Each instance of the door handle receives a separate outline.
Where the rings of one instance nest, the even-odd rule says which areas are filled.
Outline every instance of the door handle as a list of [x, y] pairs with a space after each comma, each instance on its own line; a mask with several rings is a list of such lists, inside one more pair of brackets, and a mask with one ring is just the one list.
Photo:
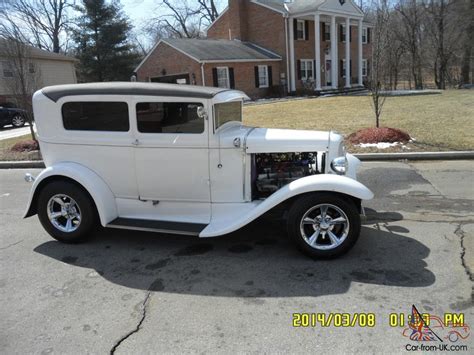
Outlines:
[[137, 146], [139, 145], [139, 141], [140, 140], [136, 139], [132, 142], [132, 145]]

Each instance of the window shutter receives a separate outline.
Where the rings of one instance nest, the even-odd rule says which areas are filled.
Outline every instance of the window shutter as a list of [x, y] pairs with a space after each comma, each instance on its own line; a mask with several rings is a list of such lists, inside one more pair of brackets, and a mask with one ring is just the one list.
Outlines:
[[234, 72], [234, 68], [231, 67], [227, 70], [229, 70], [229, 76], [230, 88], [233, 89], [235, 88]]
[[340, 42], [343, 42], [344, 37], [343, 34], [343, 26], [341, 25], [339, 25], [339, 32]]
[[297, 60], [297, 76], [298, 80], [301, 80], [301, 61], [299, 60]]
[[316, 69], [317, 71], [316, 64], [316, 59], [314, 59], [313, 62], [313, 79], [316, 80]]
[[343, 77], [343, 72], [344, 64], [342, 58], [340, 61], [340, 77]]
[[366, 64], [366, 70], [367, 78], [370, 74], [370, 63], [369, 59], [367, 59]]
[[218, 87], [218, 81], [217, 72], [217, 68], [212, 68], [213, 84], [214, 87]]
[[271, 66], [266, 67], [268, 68], [268, 73], [267, 71], [268, 77], [268, 81], [269, 87], [272, 87], [273, 85], [272, 70], [272, 66]]
[[352, 42], [352, 32], [351, 28], [353, 27], [349, 26], [349, 41]]
[[352, 58], [350, 61], [350, 72], [349, 74], [351, 77], [352, 73]]
[[326, 27], [324, 22], [321, 22], [321, 28], [322, 40], [325, 41], [326, 41], [326, 31], [325, 33]]
[[255, 79], [255, 84], [256, 88], [259, 88], [260, 87], [259, 78], [259, 70], [258, 66], [256, 66], [254, 67]]
[[295, 18], [293, 21], [293, 26], [294, 40], [297, 40], [297, 21]]
[[309, 38], [309, 22], [305, 20], [304, 22], [305, 34], [305, 40], [308, 40]]
[[367, 43], [371, 43], [370, 42], [371, 29], [369, 28], [367, 28]]

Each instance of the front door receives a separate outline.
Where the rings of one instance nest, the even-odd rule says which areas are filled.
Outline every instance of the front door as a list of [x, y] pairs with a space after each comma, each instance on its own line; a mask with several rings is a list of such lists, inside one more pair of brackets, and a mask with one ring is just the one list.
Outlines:
[[197, 99], [185, 99], [145, 97], [135, 100], [134, 108], [135, 112], [135, 133], [136, 137], [135, 146], [136, 173], [140, 200], [145, 201], [152, 201], [157, 207], [158, 215], [155, 219], [200, 223], [208, 223], [210, 219], [209, 153], [208, 138], [208, 121], [199, 117], [197, 111], [200, 106], [206, 106], [207, 102]]
[[331, 61], [330, 59], [326, 59], [325, 62], [325, 78], [326, 86], [330, 86], [332, 85], [331, 76], [332, 78], [331, 71], [332, 73]]

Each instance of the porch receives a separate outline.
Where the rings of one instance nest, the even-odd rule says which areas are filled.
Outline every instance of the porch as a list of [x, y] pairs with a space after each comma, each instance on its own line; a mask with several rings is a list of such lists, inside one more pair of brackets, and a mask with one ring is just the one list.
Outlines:
[[[363, 23], [363, 13], [358, 7], [349, 2], [339, 9], [335, 8], [325, 9], [321, 6], [314, 10], [289, 16], [287, 22], [287, 63], [288, 89], [289, 93], [294, 93], [301, 88], [314, 90], [319, 93], [324, 93], [328, 91], [341, 91], [364, 87], [364, 83], [368, 70], [368, 55], [364, 56], [364, 45], [368, 43], [369, 31], [369, 25]], [[308, 55], [313, 57], [308, 59]]]

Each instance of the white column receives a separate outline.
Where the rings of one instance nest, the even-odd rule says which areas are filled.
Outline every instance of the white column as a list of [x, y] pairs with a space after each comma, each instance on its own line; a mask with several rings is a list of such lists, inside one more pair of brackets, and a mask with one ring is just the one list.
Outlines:
[[337, 81], [338, 76], [337, 69], [338, 69], [337, 54], [337, 45], [336, 22], [336, 17], [333, 15], [331, 18], [330, 37], [331, 35], [331, 77], [332, 87], [333, 89], [337, 89], [338, 85], [338, 79]]
[[361, 86], [363, 85], [362, 68], [362, 45], [363, 47], [362, 40], [362, 19], [359, 19], [358, 24], [358, 85]]
[[316, 85], [315, 90], [317, 91], [321, 91], [321, 69], [320, 36], [320, 17], [318, 12], [314, 15], [315, 37], [315, 66], [314, 70], [315, 70]]
[[290, 17], [288, 20], [289, 22], [289, 30], [290, 52], [290, 79], [290, 92], [295, 92], [296, 90], [295, 69], [295, 60], [294, 39], [294, 33], [293, 18]]
[[350, 89], [351, 85], [351, 78], [350, 67], [351, 69], [350, 60], [350, 20], [347, 16], [345, 23], [345, 62], [346, 60], [345, 67], [346, 76], [345, 81], [345, 87]]

